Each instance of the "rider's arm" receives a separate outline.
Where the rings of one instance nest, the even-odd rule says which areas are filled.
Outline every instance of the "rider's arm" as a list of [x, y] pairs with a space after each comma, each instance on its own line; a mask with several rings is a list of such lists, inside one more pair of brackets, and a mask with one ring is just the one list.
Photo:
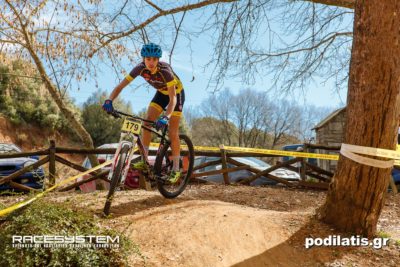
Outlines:
[[126, 78], [122, 80], [114, 89], [110, 95], [109, 99], [113, 100], [118, 97], [119, 93], [120, 95], [120, 92], [131, 82]]
[[175, 107], [177, 102], [176, 93], [175, 85], [171, 86], [168, 87], [169, 102], [165, 115], [169, 117], [170, 118]]
[[118, 97], [118, 96], [123, 89], [132, 81], [139, 75], [144, 68], [145, 67], [144, 63], [140, 63], [132, 69], [130, 73], [116, 86], [110, 95], [109, 99], [113, 100]]

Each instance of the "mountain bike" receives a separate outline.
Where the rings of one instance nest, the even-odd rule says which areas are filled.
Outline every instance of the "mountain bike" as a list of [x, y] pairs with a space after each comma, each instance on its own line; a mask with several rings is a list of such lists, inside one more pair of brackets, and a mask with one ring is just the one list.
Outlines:
[[[194, 161], [194, 150], [192, 142], [189, 137], [183, 134], [179, 135], [181, 147], [180, 151], [180, 162], [181, 176], [174, 184], [168, 181], [169, 175], [172, 170], [173, 164], [171, 157], [171, 143], [166, 136], [168, 131], [168, 125], [159, 133], [155, 128], [155, 123], [151, 121], [115, 110], [110, 114], [115, 117], [124, 119], [121, 129], [121, 133], [119, 143], [114, 156], [108, 178], [110, 182], [110, 186], [103, 212], [103, 213], [108, 216], [115, 191], [123, 185], [136, 150], [139, 154], [139, 160], [141, 159], [145, 166], [142, 173], [146, 180], [152, 184], [157, 184], [158, 191], [166, 198], [174, 198], [180, 195], [184, 190], [192, 174]], [[149, 162], [140, 136], [141, 130], [146, 130], [156, 134], [160, 139], [153, 167]]]

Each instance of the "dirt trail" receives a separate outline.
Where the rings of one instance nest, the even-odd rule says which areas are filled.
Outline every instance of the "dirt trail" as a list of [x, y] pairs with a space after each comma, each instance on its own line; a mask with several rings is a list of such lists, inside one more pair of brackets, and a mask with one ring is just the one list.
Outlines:
[[[308, 214], [291, 214], [287, 212], [271, 211], [253, 208], [219, 201], [190, 200], [185, 202], [170, 205], [146, 211], [139, 212], [134, 215], [124, 215], [121, 223], [116, 222], [115, 226], [124, 232], [139, 244], [147, 263], [151, 266], [231, 266], [270, 250], [274, 250], [269, 257], [260, 257], [258, 263], [271, 264], [283, 266], [297, 266], [298, 260], [302, 258], [287, 245], [278, 250], [274, 249], [287, 240], [292, 235], [294, 218], [298, 223], [306, 218]], [[286, 253], [293, 253], [292, 257], [288, 258]], [[114, 213], [118, 217], [118, 206]], [[127, 226], [127, 222], [133, 223]]]
[[[340, 234], [330, 227], [313, 219], [313, 214], [325, 198], [325, 192], [298, 190], [275, 187], [258, 188], [243, 186], [194, 185], [189, 187], [179, 198], [171, 200], [165, 199], [156, 191], [133, 190], [129, 191], [118, 191], [111, 210], [113, 216], [101, 220], [104, 226], [119, 230], [131, 238], [134, 243], [138, 244], [141, 255], [132, 254], [129, 266], [197, 266], [201, 267], [236, 266], [352, 266], [400, 266], [400, 241], [397, 245], [395, 241], [400, 239], [400, 193], [396, 196], [388, 195], [384, 209], [377, 228], [391, 237], [390, 245], [379, 250], [368, 247], [315, 247], [305, 250], [304, 243], [306, 237], [322, 237]], [[86, 211], [96, 216], [100, 214], [104, 203], [106, 192], [84, 194], [72, 192], [47, 195], [49, 201], [69, 203], [72, 208]], [[4, 197], [0, 201], [8, 205], [16, 199]]]

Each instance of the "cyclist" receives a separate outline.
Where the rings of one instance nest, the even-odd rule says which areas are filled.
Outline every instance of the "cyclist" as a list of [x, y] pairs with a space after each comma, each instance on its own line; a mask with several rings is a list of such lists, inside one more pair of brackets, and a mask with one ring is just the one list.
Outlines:
[[[161, 130], [169, 123], [169, 136], [171, 143], [173, 166], [172, 172], [170, 173], [169, 180], [172, 183], [176, 183], [181, 175], [179, 167], [180, 151], [179, 128], [180, 119], [185, 99], [185, 95], [182, 84], [179, 78], [174, 72], [169, 64], [158, 60], [162, 57], [162, 50], [159, 45], [152, 43], [142, 45], [141, 54], [143, 61], [134, 67], [131, 71], [114, 89], [107, 100], [103, 103], [103, 109], [108, 112], [113, 112], [113, 101], [128, 84], [134, 80], [137, 76], [141, 76], [153, 87], [157, 90], [148, 107], [147, 114], [147, 120], [156, 121], [155, 125], [157, 130]], [[143, 133], [143, 143], [147, 157], [151, 136], [151, 132], [145, 130]], [[144, 167], [144, 162], [139, 162], [134, 165], [135, 168], [140, 169]]]

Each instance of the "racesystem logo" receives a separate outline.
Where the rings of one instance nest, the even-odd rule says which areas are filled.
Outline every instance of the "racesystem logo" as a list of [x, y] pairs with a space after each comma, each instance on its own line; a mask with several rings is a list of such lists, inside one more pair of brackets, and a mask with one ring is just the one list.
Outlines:
[[35, 247], [52, 248], [56, 247], [79, 248], [91, 247], [98, 248], [119, 248], [119, 236], [112, 237], [110, 236], [97, 236], [93, 235], [83, 236], [82, 235], [76, 236], [47, 235], [46, 235], [12, 235], [12, 247], [17, 248], [31, 248]]
[[375, 249], [380, 249], [384, 246], [388, 245], [389, 238], [374, 238], [370, 242], [368, 238], [359, 236], [343, 237], [335, 235], [330, 235], [325, 238], [313, 238], [309, 237], [305, 239], [305, 248], [307, 249], [313, 246], [371, 246]]

